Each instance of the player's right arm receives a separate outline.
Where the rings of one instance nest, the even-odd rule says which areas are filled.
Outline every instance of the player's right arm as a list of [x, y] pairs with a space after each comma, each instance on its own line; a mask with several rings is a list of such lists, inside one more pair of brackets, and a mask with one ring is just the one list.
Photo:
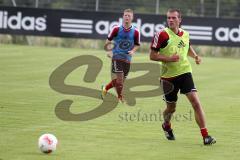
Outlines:
[[111, 41], [107, 39], [104, 46], [104, 50], [107, 51], [107, 57], [112, 58], [113, 55], [112, 50], [112, 42]]
[[150, 56], [150, 60], [156, 61], [169, 62], [175, 62], [179, 61], [179, 55], [176, 54], [176, 53], [171, 56], [167, 56], [160, 53], [160, 48], [164, 48], [167, 44], [167, 42], [169, 38], [165, 31], [161, 31], [157, 33], [156, 33], [153, 38], [151, 45]]
[[162, 54], [158, 51], [151, 49], [150, 54], [150, 60], [156, 61], [169, 62], [178, 62], [179, 60], [179, 55], [175, 54], [171, 56], [166, 56]]
[[119, 30], [119, 26], [117, 26], [113, 27], [113, 28], [108, 35], [107, 39], [104, 46], [104, 50], [107, 51], [107, 56], [110, 58], [112, 58], [113, 55], [112, 50], [113, 46], [114, 48], [113, 44], [112, 39], [113, 41], [113, 38], [117, 36]]

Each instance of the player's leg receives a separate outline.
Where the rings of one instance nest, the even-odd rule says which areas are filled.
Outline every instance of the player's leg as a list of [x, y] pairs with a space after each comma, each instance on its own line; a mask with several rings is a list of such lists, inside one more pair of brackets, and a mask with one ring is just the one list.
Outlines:
[[119, 101], [124, 102], [123, 95], [123, 87], [124, 77], [124, 73], [123, 72], [121, 73], [116, 73], [116, 85], [115, 86]]
[[121, 68], [116, 60], [112, 60], [111, 67], [111, 78], [112, 80], [106, 85], [102, 85], [101, 90], [102, 90], [101, 95], [101, 97], [103, 100], [106, 95], [108, 91], [109, 90], [117, 85], [116, 84], [117, 77], [116, 73], [120, 73], [123, 72]]
[[163, 89], [164, 96], [164, 100], [166, 103], [166, 107], [164, 111], [163, 110], [163, 115], [164, 121], [162, 125], [162, 127], [164, 131], [165, 135], [168, 140], [175, 140], [175, 136], [174, 136], [172, 127], [171, 126], [171, 119], [173, 114], [176, 110], [177, 95], [179, 90], [179, 89], [177, 85], [175, 80], [168, 81], [166, 80], [161, 79], [161, 85]]
[[102, 90], [104, 93], [106, 95], [108, 91], [109, 90], [115, 86], [116, 82], [116, 78], [114, 79], [113, 79], [106, 85], [102, 85]]
[[195, 119], [200, 129], [201, 128], [206, 128], [205, 115], [205, 114], [201, 105], [198, 97], [197, 92], [193, 91], [194, 92], [190, 92], [186, 94], [186, 95], [194, 110], [195, 115]]
[[176, 103], [175, 102], [169, 103], [167, 101], [166, 106], [166, 107], [164, 111], [163, 112], [164, 123], [169, 124], [170, 124], [171, 119], [173, 114], [176, 110]]
[[116, 79], [112, 79], [107, 85], [102, 85], [101, 88], [101, 92], [102, 90], [101, 94], [101, 98], [104, 99], [109, 89], [113, 88], [114, 87], [116, 83]]
[[114, 86], [116, 90], [118, 97], [118, 98], [122, 103], [123, 101], [123, 96], [122, 92], [123, 90], [124, 74], [124, 67], [123, 63], [124, 65], [123, 61], [119, 60], [113, 60], [112, 63], [112, 78], [114, 81]]
[[125, 101], [123, 99], [122, 89], [123, 90], [124, 74], [122, 73], [114, 73], [114, 77], [115, 77], [110, 83], [105, 86], [103, 84], [102, 88], [102, 92], [101, 96], [103, 100], [106, 95], [109, 89], [113, 88], [114, 87], [115, 87], [118, 97], [118, 98], [121, 102]]
[[204, 142], [204, 144], [212, 144], [216, 142], [216, 140], [210, 136], [208, 135], [208, 131], [206, 127], [206, 121], [205, 114], [201, 105], [200, 102], [193, 80], [191, 73], [187, 73], [183, 75], [181, 79], [181, 83], [180, 92], [186, 95], [194, 110], [195, 119], [200, 129]]
[[186, 95], [192, 106], [194, 110], [195, 115], [195, 119], [200, 129], [202, 137], [203, 137], [203, 141], [204, 145], [210, 145], [216, 143], [216, 139], [215, 138], [210, 136], [208, 133], [208, 131], [206, 127], [206, 120], [204, 112], [202, 107], [200, 103], [200, 101], [198, 97], [197, 92], [190, 92], [186, 94]]
[[[120, 63], [122, 64], [123, 72], [123, 84], [122, 93], [124, 89], [124, 83], [129, 73], [130, 69], [130, 63], [123, 61]], [[124, 97], [123, 99], [124, 96], [121, 97], [123, 98], [119, 99], [123, 102], [124, 102]]]
[[197, 123], [200, 128], [204, 128], [206, 127], [205, 120], [205, 115], [200, 103], [197, 93], [197, 91], [195, 87], [191, 73], [188, 73], [181, 75], [181, 79], [180, 84], [181, 82], [180, 91], [181, 93], [186, 95], [194, 110], [195, 115], [195, 119]]
[[176, 109], [176, 103], [168, 103], [167, 101], [166, 106], [166, 107], [163, 113], [164, 123], [163, 121], [162, 127], [164, 131], [165, 135], [168, 140], [175, 140], [175, 136], [174, 136], [172, 127], [171, 126], [171, 120], [172, 116]]

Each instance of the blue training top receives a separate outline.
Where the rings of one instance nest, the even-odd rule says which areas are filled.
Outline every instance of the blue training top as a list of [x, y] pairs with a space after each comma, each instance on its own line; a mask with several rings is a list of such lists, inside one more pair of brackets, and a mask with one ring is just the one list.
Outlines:
[[128, 54], [128, 51], [132, 50], [134, 47], [134, 37], [135, 27], [133, 26], [128, 30], [127, 30], [121, 25], [119, 28], [117, 36], [113, 38], [114, 42], [114, 48], [112, 49], [113, 55], [113, 59], [117, 59], [124, 60], [130, 62], [131, 62], [131, 60], [132, 56]]

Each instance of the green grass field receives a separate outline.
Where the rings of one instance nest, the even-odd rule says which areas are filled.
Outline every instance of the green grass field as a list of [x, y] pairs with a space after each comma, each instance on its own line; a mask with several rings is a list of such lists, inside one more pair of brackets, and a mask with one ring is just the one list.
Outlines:
[[[199, 130], [190, 111], [192, 111], [191, 106], [183, 95], [180, 96], [176, 114], [177, 116], [173, 120], [173, 125], [177, 140], [172, 143], [166, 140], [161, 129], [161, 120], [139, 119], [141, 120], [122, 119], [123, 115], [127, 114], [137, 115], [139, 111], [143, 115], [158, 114], [159, 111], [164, 109], [164, 103], [161, 96], [148, 98], [138, 98], [135, 106], [129, 106], [126, 104], [120, 104], [112, 111], [102, 116], [92, 120], [86, 121], [64, 121], [57, 118], [54, 111], [57, 103], [64, 99], [72, 99], [74, 102], [71, 108], [72, 113], [80, 113], [89, 111], [103, 102], [99, 99], [73, 95], [65, 95], [57, 92], [50, 88], [49, 83], [49, 78], [52, 72], [59, 66], [68, 60], [80, 55], [93, 55], [99, 57], [103, 62], [103, 67], [95, 82], [89, 83], [84, 82], [82, 76], [85, 72], [86, 67], [81, 67], [72, 72], [66, 79], [66, 83], [78, 86], [86, 86], [93, 89], [100, 90], [100, 85], [110, 80], [109, 70], [110, 62], [103, 50], [90, 50], [55, 48], [36, 47], [9, 45], [0, 45], [0, 160], [77, 160], [100, 159], [104, 160], [109, 159], [116, 160], [121, 159], [144, 160], [148, 159], [151, 160], [203, 160], [207, 159], [212, 160], [238, 160], [240, 156], [239, 148], [240, 146], [240, 108], [240, 70], [240, 59], [203, 58], [203, 63], [199, 66], [193, 65], [193, 73], [201, 101], [206, 113], [207, 119], [207, 124], [210, 134], [217, 138], [217, 143], [213, 146], [203, 146]], [[49, 155], [41, 154], [37, 146], [38, 137], [44, 133], [53, 133], [59, 139], [59, 145], [56, 152]], [[134, 57], [134, 62], [150, 62], [147, 54], [139, 54]], [[134, 75], [130, 73], [129, 78]]]

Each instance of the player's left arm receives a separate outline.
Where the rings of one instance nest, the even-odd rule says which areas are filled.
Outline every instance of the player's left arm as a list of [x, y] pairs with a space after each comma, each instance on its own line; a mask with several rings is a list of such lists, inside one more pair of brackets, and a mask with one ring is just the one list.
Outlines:
[[133, 56], [138, 49], [139, 49], [140, 45], [134, 45], [133, 49], [129, 51], [128, 50], [128, 54], [132, 56], [132, 54]]
[[188, 56], [189, 56], [195, 59], [195, 63], [198, 64], [202, 63], [201, 62], [201, 57], [197, 55], [197, 54], [194, 49], [193, 49], [191, 45], [190, 44], [188, 52]]
[[135, 28], [134, 35], [134, 46], [132, 50], [128, 51], [128, 54], [132, 56], [132, 54], [133, 56], [138, 49], [139, 49], [140, 45], [140, 32], [136, 29]]

